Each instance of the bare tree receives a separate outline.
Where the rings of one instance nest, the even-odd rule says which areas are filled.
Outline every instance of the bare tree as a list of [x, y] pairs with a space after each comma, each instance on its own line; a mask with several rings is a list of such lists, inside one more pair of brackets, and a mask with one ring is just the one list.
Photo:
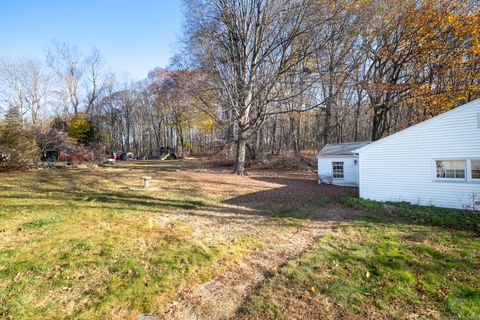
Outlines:
[[104, 89], [107, 79], [101, 77], [101, 69], [104, 63], [103, 59], [97, 50], [93, 49], [91, 55], [84, 58], [79, 52], [77, 48], [67, 43], [54, 42], [53, 48], [49, 49], [46, 54], [47, 65], [52, 69], [57, 76], [59, 89], [57, 92], [60, 98], [65, 105], [72, 109], [74, 114], [81, 112], [88, 114], [92, 112], [94, 105], [98, 100], [100, 95]]
[[72, 109], [74, 114], [79, 113], [80, 97], [79, 88], [81, 79], [83, 72], [81, 62], [81, 57], [76, 47], [70, 45], [66, 43], [55, 42], [53, 48], [48, 50], [46, 54], [47, 65], [53, 70], [58, 77], [60, 90], [58, 93], [63, 93], [61, 97], [65, 100]]
[[47, 118], [37, 122], [36, 124], [32, 126], [32, 132], [42, 157], [45, 158], [49, 150], [53, 150], [55, 151], [61, 148], [70, 147], [75, 144], [74, 140], [71, 138], [64, 132], [52, 127], [51, 124], [51, 119]]
[[358, 62], [358, 58], [359, 54], [354, 54], [356, 48], [363, 20], [363, 12], [357, 7], [352, 5], [350, 1], [332, 1], [328, 0], [326, 6], [321, 2], [316, 2], [317, 9], [315, 19], [324, 23], [317, 23], [310, 29], [316, 48], [312, 58], [319, 76], [318, 87], [318, 91], [319, 100], [325, 102], [321, 109], [324, 111], [322, 140], [324, 145], [330, 142], [330, 132], [336, 124], [332, 125], [332, 109], [338, 106], [341, 98], [340, 96], [349, 86], [348, 80], [350, 80]]
[[298, 95], [299, 91], [287, 93], [277, 89], [287, 74], [297, 72], [297, 67], [308, 55], [308, 44], [303, 37], [306, 33], [309, 11], [308, 1], [266, 0], [219, 0], [205, 1], [197, 0], [188, 2], [190, 11], [188, 19], [189, 24], [190, 48], [198, 68], [209, 72], [211, 81], [209, 89], [215, 91], [221, 98], [222, 107], [231, 109], [235, 128], [236, 157], [235, 174], [245, 175], [245, 155], [247, 139], [263, 125], [268, 116], [276, 112], [270, 108], [280, 106], [276, 102], [288, 100], [292, 95]]
[[34, 124], [37, 122], [39, 110], [44, 107], [47, 101], [47, 97], [49, 92], [49, 83], [50, 77], [39, 61], [32, 60], [13, 62], [3, 60], [0, 64], [0, 97], [8, 108], [15, 108], [23, 118], [30, 114], [30, 119]]
[[91, 55], [87, 57], [84, 61], [85, 75], [84, 84], [86, 93], [85, 102], [85, 113], [90, 114], [92, 111], [97, 100], [104, 90], [106, 85], [107, 79], [103, 78], [101, 74], [101, 69], [104, 64], [104, 59], [96, 49], [93, 49]]
[[82, 119], [88, 126], [90, 136], [103, 137], [106, 148], [98, 148], [101, 152], [122, 150], [135, 152], [139, 157], [156, 157], [162, 147], [172, 146], [182, 155], [188, 151], [203, 153], [223, 152], [229, 159], [235, 158], [235, 173], [245, 174], [246, 155], [253, 161], [262, 159], [266, 152], [276, 155], [283, 155], [291, 151], [300, 159], [328, 143], [378, 139], [480, 96], [480, 55], [478, 49], [478, 1], [470, 1], [466, 6], [461, 0], [395, 0], [352, 1], [344, 0], [187, 0], [187, 14], [184, 44], [167, 69], [156, 68], [142, 81], [117, 81], [114, 76], [105, 77], [103, 73], [104, 60], [96, 49], [86, 57], [73, 46], [65, 43], [54, 43], [48, 51], [46, 63], [21, 60], [0, 60], [0, 110], [18, 113], [22, 130], [31, 132], [30, 127], [35, 127], [39, 136], [36, 143], [45, 151], [45, 145], [58, 139], [42, 126], [55, 107], [56, 116], [53, 125], [58, 131], [67, 131], [72, 119]]
[[30, 110], [31, 118], [33, 124], [37, 123], [40, 109], [44, 108], [48, 101], [48, 96], [50, 92], [50, 76], [40, 62], [30, 60], [25, 63], [23, 73], [23, 81], [25, 89], [25, 97], [28, 108]]
[[21, 118], [23, 119], [28, 111], [26, 107], [26, 93], [23, 84], [22, 74], [20, 65], [17, 63], [13, 63], [6, 60], [3, 60], [0, 66], [0, 96], [4, 106], [3, 111], [12, 110], [16, 110]]

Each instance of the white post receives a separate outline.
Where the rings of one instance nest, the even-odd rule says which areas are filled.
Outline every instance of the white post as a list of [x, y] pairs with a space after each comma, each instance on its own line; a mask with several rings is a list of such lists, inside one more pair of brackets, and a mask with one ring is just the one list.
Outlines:
[[152, 178], [148, 176], [143, 176], [142, 178], [144, 182], [144, 188], [147, 189], [149, 188], [149, 180]]

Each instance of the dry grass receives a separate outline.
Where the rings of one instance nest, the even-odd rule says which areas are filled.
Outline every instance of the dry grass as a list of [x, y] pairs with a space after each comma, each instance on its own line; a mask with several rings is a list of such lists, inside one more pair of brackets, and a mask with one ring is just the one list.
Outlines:
[[[314, 172], [299, 170], [251, 170], [248, 177], [238, 177], [211, 161], [188, 159], [180, 161], [161, 161], [120, 162], [111, 167], [67, 170], [56, 169], [4, 174], [0, 178], [0, 318], [13, 319], [67, 318], [72, 319], [136, 319], [143, 313], [170, 319], [214, 319], [237, 318], [253, 319], [468, 318], [474, 319], [479, 310], [479, 240], [471, 233], [421, 225], [422, 208], [415, 208], [415, 224], [405, 218], [385, 217], [342, 206], [338, 201], [356, 193], [356, 189], [317, 185]], [[152, 177], [150, 190], [143, 190], [141, 178], [144, 174]]]
[[[279, 254], [292, 255], [314, 241], [313, 235], [308, 228], [314, 210], [329, 203], [328, 195], [338, 194], [334, 189], [324, 190], [316, 185], [312, 174], [301, 172], [283, 175], [266, 172], [245, 177], [238, 177], [211, 165], [190, 159], [182, 161], [160, 162], [151, 161], [120, 163], [112, 167], [93, 169], [48, 169], [2, 175], [0, 183], [0, 317], [10, 319], [73, 318], [135, 318], [142, 314], [162, 314], [177, 295], [230, 270], [235, 274], [235, 263], [268, 252], [262, 259], [268, 262], [267, 269], [285, 261]], [[287, 240], [300, 230], [309, 231], [301, 235], [303, 244], [297, 248]], [[141, 188], [143, 174], [153, 176], [150, 191]], [[351, 189], [345, 189], [344, 194], [352, 194]]]

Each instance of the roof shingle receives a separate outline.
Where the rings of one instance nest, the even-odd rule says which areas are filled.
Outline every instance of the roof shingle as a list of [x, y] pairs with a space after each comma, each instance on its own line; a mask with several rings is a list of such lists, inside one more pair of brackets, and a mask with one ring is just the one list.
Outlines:
[[324, 146], [324, 147], [318, 154], [319, 156], [324, 155], [351, 155], [353, 151], [370, 143], [371, 142], [353, 142], [349, 143], [333, 144], [328, 144]]

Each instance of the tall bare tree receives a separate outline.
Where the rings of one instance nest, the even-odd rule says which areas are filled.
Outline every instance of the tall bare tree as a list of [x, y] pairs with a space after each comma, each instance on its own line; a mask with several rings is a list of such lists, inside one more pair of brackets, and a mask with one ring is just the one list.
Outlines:
[[93, 111], [94, 105], [98, 100], [100, 95], [105, 88], [107, 79], [102, 77], [101, 70], [104, 64], [104, 60], [97, 50], [93, 49], [91, 55], [85, 57], [80, 53], [76, 47], [66, 43], [54, 42], [53, 47], [48, 50], [46, 54], [47, 65], [52, 69], [57, 76], [59, 90], [57, 92], [60, 98], [67, 108], [71, 108], [74, 114], [81, 112], [89, 114]]
[[[357, 65], [360, 53], [355, 54], [355, 50], [358, 49], [359, 36], [365, 15], [360, 6], [350, 1], [340, 1], [325, 0], [321, 1], [316, 1], [316, 13], [314, 17], [317, 21], [310, 30], [310, 35], [314, 40], [316, 50], [314, 52], [312, 59], [315, 64], [315, 70], [319, 73], [318, 90], [320, 101], [324, 101], [322, 108], [324, 115], [322, 138], [324, 145], [330, 142], [330, 133], [335, 124], [332, 126], [332, 109], [339, 106], [342, 93], [350, 89], [352, 76]], [[324, 23], [317, 23], [322, 20]]]
[[73, 109], [73, 113], [76, 114], [79, 112], [80, 102], [80, 83], [83, 72], [81, 64], [81, 57], [76, 47], [72, 46], [67, 43], [63, 43], [55, 42], [52, 48], [47, 51], [46, 56], [47, 65], [54, 71], [58, 78], [59, 89], [57, 93], [61, 94], [61, 98]]
[[13, 62], [5, 60], [0, 62], [0, 97], [8, 108], [13, 108], [17, 109], [22, 118], [29, 116], [34, 125], [37, 122], [39, 110], [43, 108], [46, 104], [48, 99], [50, 81], [50, 77], [48, 73], [39, 61], [29, 60]]
[[297, 72], [297, 65], [303, 62], [308, 55], [308, 44], [303, 37], [306, 33], [309, 11], [308, 1], [268, 0], [213, 0], [209, 1], [194, 0], [186, 2], [189, 6], [188, 27], [191, 53], [195, 56], [194, 61], [198, 63], [195, 67], [210, 73], [209, 89], [215, 91], [221, 98], [222, 107], [230, 109], [235, 128], [236, 157], [235, 174], [245, 175], [246, 140], [263, 125], [268, 116], [276, 112], [270, 107], [279, 106], [276, 102], [287, 100], [293, 95], [299, 95], [298, 91], [288, 93], [277, 89], [287, 74]]

